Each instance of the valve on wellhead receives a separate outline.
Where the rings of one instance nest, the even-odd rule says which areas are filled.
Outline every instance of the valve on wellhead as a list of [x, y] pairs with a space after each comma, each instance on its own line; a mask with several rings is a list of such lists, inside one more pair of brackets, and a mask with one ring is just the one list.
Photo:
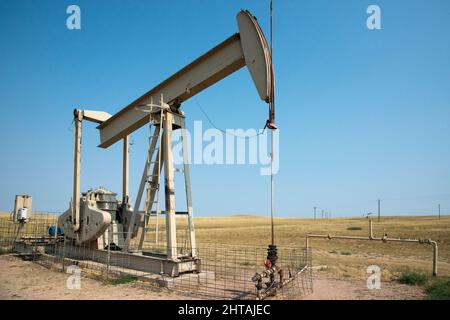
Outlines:
[[277, 246], [275, 245], [269, 245], [267, 251], [267, 255], [266, 266], [267, 268], [274, 267], [275, 267], [276, 263], [277, 259], [278, 261], [277, 250]]

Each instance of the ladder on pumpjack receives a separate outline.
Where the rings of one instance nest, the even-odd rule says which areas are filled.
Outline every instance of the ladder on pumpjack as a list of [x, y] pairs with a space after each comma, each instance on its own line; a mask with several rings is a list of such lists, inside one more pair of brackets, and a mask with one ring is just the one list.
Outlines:
[[[155, 107], [160, 109], [159, 112], [149, 114], [148, 154], [146, 168], [147, 173], [146, 184], [146, 197], [144, 211], [144, 242], [146, 238], [148, 230], [150, 230], [149, 223], [151, 217], [156, 217], [155, 243], [158, 243], [158, 231], [159, 223], [158, 219], [161, 214], [160, 197], [162, 154], [161, 150], [163, 127], [163, 119], [164, 115], [163, 108], [163, 103], [161, 99], [161, 106], [155, 105], [151, 101], [151, 108]], [[158, 118], [154, 116], [159, 114], [159, 124], [157, 123]], [[154, 206], [156, 206], [155, 210], [152, 210]]]
[[[144, 209], [144, 233], [143, 237], [145, 242], [147, 236], [147, 232], [153, 229], [149, 226], [150, 218], [155, 216], [155, 243], [159, 243], [159, 216], [166, 213], [166, 211], [161, 210], [161, 196], [160, 192], [161, 180], [161, 173], [163, 162], [163, 148], [161, 148], [163, 142], [162, 140], [163, 136], [164, 110], [167, 109], [163, 101], [163, 97], [161, 97], [160, 105], [153, 104], [153, 100], [147, 107], [160, 109], [158, 112], [150, 112], [149, 117], [148, 146], [148, 154], [146, 166], [146, 197]], [[175, 215], [188, 215], [188, 211], [176, 211]], [[181, 172], [185, 175], [184, 169], [177, 169], [176, 172]]]

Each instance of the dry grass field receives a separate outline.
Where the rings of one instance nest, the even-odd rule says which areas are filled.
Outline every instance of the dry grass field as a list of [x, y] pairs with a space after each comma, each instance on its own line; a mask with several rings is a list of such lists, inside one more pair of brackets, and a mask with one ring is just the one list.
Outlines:
[[[313, 249], [313, 264], [317, 266], [322, 265], [328, 266], [328, 272], [339, 277], [359, 279], [367, 278], [366, 270], [368, 266], [374, 264], [381, 267], [383, 280], [392, 280], [401, 272], [406, 269], [416, 270], [432, 274], [432, 248], [428, 245], [396, 243], [385, 243], [370, 241], [312, 239], [310, 244]], [[373, 225], [374, 236], [381, 236], [386, 231], [389, 237], [432, 239], [439, 243], [439, 259], [438, 268], [439, 275], [450, 276], [450, 216], [444, 216], [439, 220], [435, 217], [383, 217], [379, 223], [375, 219]], [[252, 216], [234, 216], [230, 217], [199, 218], [195, 219], [198, 242], [216, 242], [223, 243], [267, 245], [270, 240], [270, 219], [266, 217]], [[339, 235], [368, 236], [368, 219], [362, 218], [306, 219], [280, 218], [275, 220], [276, 243], [280, 246], [286, 245], [293, 246], [305, 246], [305, 237], [306, 233]]]
[[[406, 269], [416, 270], [431, 274], [432, 260], [432, 248], [428, 245], [396, 243], [384, 243], [372, 241], [331, 240], [311, 239], [311, 245], [313, 252], [313, 265], [326, 265], [329, 273], [341, 277], [359, 279], [366, 278], [366, 268], [373, 263], [381, 267], [384, 280], [393, 280], [398, 273]], [[195, 218], [197, 241], [201, 243], [212, 243], [248, 245], [267, 245], [270, 240], [270, 221], [268, 217], [245, 215], [237, 216]], [[439, 220], [433, 216], [428, 216], [416, 217], [382, 217], [381, 222], [373, 219], [374, 236], [381, 236], [386, 231], [389, 237], [432, 239], [438, 242], [439, 248], [439, 260], [438, 269], [439, 275], [450, 276], [450, 216], [444, 216]], [[275, 218], [276, 243], [280, 246], [305, 246], [305, 237], [306, 233], [339, 235], [368, 236], [368, 220], [363, 218], [304, 219], [298, 218]], [[178, 219], [178, 229], [182, 234], [185, 229], [184, 219]], [[0, 213], [0, 220], [9, 218], [9, 213]], [[37, 215], [39, 219], [52, 219], [51, 215]], [[164, 221], [160, 220], [160, 230], [164, 231]]]
[[[428, 245], [418, 244], [383, 243], [378, 241], [363, 241], [312, 239], [310, 244], [313, 249], [313, 266], [322, 266], [316, 270], [324, 277], [338, 280], [360, 281], [368, 278], [366, 272], [368, 265], [378, 265], [382, 271], [382, 281], [390, 282], [395, 279], [406, 270], [412, 270], [431, 275], [432, 269], [432, 247]], [[196, 235], [198, 243], [212, 243], [246, 245], [261, 245], [266, 246], [270, 240], [270, 221], [268, 217], [245, 215], [240, 216], [195, 218]], [[443, 216], [439, 221], [437, 217], [423, 217], [382, 217], [381, 222], [374, 219], [373, 226], [374, 235], [380, 237], [385, 231], [389, 237], [430, 239], [437, 241], [439, 248], [439, 256], [438, 271], [440, 277], [450, 277], [450, 216]], [[368, 220], [363, 218], [304, 219], [300, 218], [276, 218], [275, 222], [276, 242], [279, 246], [289, 246], [304, 247], [306, 233], [339, 235], [368, 236]], [[178, 219], [179, 233], [183, 234], [186, 225], [184, 219]], [[9, 215], [2, 213], [0, 219], [7, 219]], [[164, 230], [164, 221], [160, 220], [160, 229]], [[40, 218], [44, 216], [35, 215]]]

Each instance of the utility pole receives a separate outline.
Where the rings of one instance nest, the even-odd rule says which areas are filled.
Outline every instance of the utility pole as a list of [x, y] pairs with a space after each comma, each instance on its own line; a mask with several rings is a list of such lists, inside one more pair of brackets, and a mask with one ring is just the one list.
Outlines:
[[381, 201], [382, 200], [378, 199], [378, 222], [380, 222], [380, 205]]
[[438, 204], [438, 211], [439, 221], [441, 217], [441, 206], [442, 205]]
[[322, 210], [321, 213], [321, 217], [323, 220], [324, 216], [324, 210]]
[[314, 220], [316, 220], [316, 213], [317, 207], [314, 207]]

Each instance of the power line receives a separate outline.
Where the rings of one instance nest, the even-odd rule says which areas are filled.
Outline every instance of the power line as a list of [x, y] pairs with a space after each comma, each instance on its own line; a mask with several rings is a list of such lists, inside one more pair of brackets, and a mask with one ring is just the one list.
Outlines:
[[204, 109], [200, 104], [196, 97], [194, 97], [194, 101], [195, 101], [197, 106], [204, 115], [211, 126], [223, 133], [237, 138], [246, 139], [250, 139], [258, 136], [264, 134], [266, 127], [264, 127], [262, 132], [257, 132], [259, 133], [249, 136], [240, 136], [227, 131], [215, 125], [215, 124], [211, 119]]

